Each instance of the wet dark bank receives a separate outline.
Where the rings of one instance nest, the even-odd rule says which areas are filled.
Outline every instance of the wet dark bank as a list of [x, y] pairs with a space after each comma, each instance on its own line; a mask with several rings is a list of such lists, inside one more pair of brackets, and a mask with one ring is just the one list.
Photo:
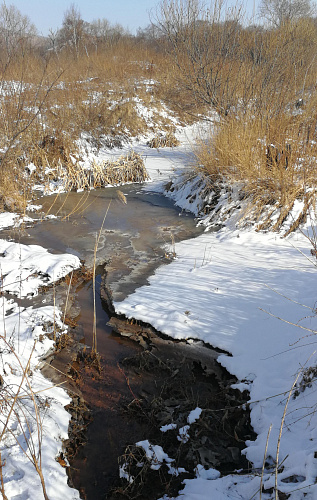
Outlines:
[[[166, 494], [173, 496], [181, 489], [183, 478], [193, 478], [198, 463], [208, 468], [213, 467], [225, 474], [238, 469], [247, 469], [248, 464], [241, 454], [245, 440], [253, 437], [248, 414], [242, 406], [249, 396], [230, 389], [235, 380], [217, 362], [218, 352], [199, 343], [175, 342], [146, 325], [109, 315], [102, 302], [98, 301], [97, 317], [98, 349], [101, 363], [98, 367], [85, 356], [91, 352], [85, 345], [92, 346], [92, 302], [91, 283], [86, 283], [85, 287], [79, 286], [78, 299], [81, 309], [77, 325], [73, 329], [73, 337], [80, 339], [81, 344], [66, 346], [55, 357], [51, 365], [59, 367], [65, 362], [65, 352], [68, 348], [73, 355], [68, 359], [68, 372], [73, 378], [68, 387], [76, 395], [69, 409], [73, 416], [70, 428], [70, 439], [65, 444], [65, 452], [70, 464], [68, 471], [70, 484], [79, 490], [83, 499], [157, 499]], [[135, 443], [148, 439], [153, 445], [159, 445], [175, 461], [173, 465], [177, 471], [171, 475], [166, 464], [154, 471], [140, 446], [136, 448]], [[190, 427], [188, 442], [179, 442], [179, 429], [186, 427], [188, 414], [198, 406], [203, 409], [200, 419]], [[119, 477], [119, 467], [134, 478], [133, 483]], [[176, 427], [163, 434], [161, 427], [172, 423]]]

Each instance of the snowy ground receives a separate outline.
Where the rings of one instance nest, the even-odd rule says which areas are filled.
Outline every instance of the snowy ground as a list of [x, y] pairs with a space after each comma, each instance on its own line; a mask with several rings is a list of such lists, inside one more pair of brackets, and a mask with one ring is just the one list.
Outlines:
[[[313, 234], [310, 226], [284, 240], [277, 233], [258, 233], [253, 229], [238, 230], [237, 224], [239, 213], [235, 212], [220, 231], [204, 233], [198, 238], [176, 244], [176, 258], [172, 263], [157, 270], [150, 280], [150, 286], [144, 286], [123, 301], [115, 304], [116, 311], [150, 323], [159, 330], [177, 339], [201, 339], [210, 344], [228, 351], [231, 355], [221, 355], [218, 361], [240, 380], [236, 387], [250, 390], [252, 424], [258, 436], [254, 442], [247, 442], [246, 456], [254, 467], [254, 473], [247, 476], [231, 476], [221, 477], [214, 471], [200, 471], [196, 480], [185, 480], [186, 485], [179, 498], [191, 500], [260, 498], [261, 472], [268, 433], [271, 428], [266, 455], [268, 464], [263, 474], [263, 486], [269, 493], [262, 493], [262, 499], [274, 498], [275, 468], [276, 459], [282, 466], [277, 476], [278, 490], [290, 494], [290, 499], [317, 498], [317, 427], [315, 383], [317, 363], [315, 332], [317, 328], [316, 311], [316, 259], [310, 254], [311, 244], [305, 235]], [[145, 165], [155, 181], [145, 188], [159, 190], [172, 173], [168, 165], [178, 168], [181, 162], [190, 158], [181, 147], [176, 155], [163, 149], [161, 159], [148, 157]], [[180, 206], [188, 208], [187, 189], [171, 194]], [[282, 427], [280, 449], [277, 453], [278, 439]], [[294, 383], [297, 390], [290, 392]]]
[[[285, 240], [273, 233], [261, 234], [252, 229], [238, 230], [236, 212], [220, 232], [205, 232], [198, 238], [176, 244], [176, 259], [168, 265], [158, 269], [147, 286], [142, 287], [122, 302], [115, 304], [117, 310], [135, 318], [142, 319], [175, 338], [199, 339], [226, 350], [232, 355], [221, 355], [219, 361], [239, 379], [238, 388], [250, 390], [252, 424], [258, 436], [255, 442], [248, 442], [245, 453], [254, 467], [253, 474], [221, 477], [218, 472], [197, 467], [197, 479], [188, 480], [179, 498], [190, 500], [259, 498], [261, 471], [268, 432], [272, 424], [266, 455], [268, 464], [262, 477], [266, 491], [274, 486], [274, 465], [277, 455], [278, 438], [283, 421], [278, 462], [283, 464], [277, 478], [279, 490], [291, 494], [290, 499], [317, 498], [317, 432], [315, 386], [316, 363], [315, 344], [316, 317], [315, 259], [310, 254], [311, 246], [307, 238], [300, 232]], [[47, 493], [50, 500], [79, 498], [78, 492], [68, 487], [65, 471], [55, 460], [61, 448], [61, 439], [66, 437], [69, 417], [64, 407], [70, 400], [61, 388], [48, 388], [48, 383], [36, 369], [41, 357], [53, 344], [43, 333], [55, 321], [62, 328], [62, 313], [44, 304], [38, 308], [21, 306], [18, 299], [37, 292], [40, 285], [57, 279], [79, 265], [77, 257], [64, 255], [57, 258], [39, 247], [27, 247], [0, 240], [0, 263], [4, 294], [0, 298], [2, 346], [0, 360], [3, 392], [1, 426], [4, 431], [1, 449], [4, 479], [4, 491], [8, 498], [17, 500], [42, 499], [41, 483], [32, 460], [41, 458]], [[191, 163], [191, 147], [197, 130], [193, 127], [182, 132], [182, 146], [174, 149], [150, 150], [144, 142], [132, 144], [135, 150], [144, 154], [146, 166], [153, 180], [144, 189], [162, 192], [165, 184]], [[171, 194], [180, 206], [189, 208], [187, 188]], [[139, 444], [151, 454], [155, 450], [147, 440]], [[2, 214], [0, 222], [2, 227], [12, 224]], [[288, 399], [289, 392], [296, 381], [297, 392]], [[262, 499], [275, 498], [274, 493], [262, 493]], [[158, 450], [162, 461], [167, 460], [164, 450]], [[186, 430], [180, 429], [180, 439], [187, 435]], [[192, 409], [199, 419], [200, 409]], [[37, 395], [33, 401], [30, 388]], [[39, 434], [36, 415], [41, 424]], [[12, 394], [18, 394], [18, 400], [12, 399]], [[111, 152], [120, 156], [124, 151]], [[167, 459], [172, 464], [173, 456]]]
[[[11, 500], [40, 500], [44, 499], [39, 472], [42, 468], [48, 498], [53, 499], [67, 498], [72, 499], [79, 499], [79, 492], [68, 487], [66, 472], [56, 460], [62, 449], [62, 440], [68, 438], [68, 425], [70, 416], [63, 407], [71, 402], [65, 391], [59, 387], [53, 387], [48, 380], [44, 378], [39, 370], [41, 359], [53, 345], [53, 341], [48, 338], [47, 333], [53, 332], [54, 325], [60, 332], [64, 331], [61, 311], [51, 306], [34, 307], [30, 304], [25, 306], [25, 299], [36, 296], [41, 285], [47, 285], [69, 273], [73, 269], [79, 267], [79, 259], [72, 255], [52, 255], [39, 246], [29, 246], [0, 240], [1, 293], [0, 298], [1, 317], [0, 322], [0, 360], [1, 408], [0, 425], [1, 457], [3, 480], [1, 487], [2, 496]], [[5, 227], [9, 226], [15, 221], [11, 214], [1, 214], [1, 224]], [[23, 306], [20, 299], [24, 299]]]

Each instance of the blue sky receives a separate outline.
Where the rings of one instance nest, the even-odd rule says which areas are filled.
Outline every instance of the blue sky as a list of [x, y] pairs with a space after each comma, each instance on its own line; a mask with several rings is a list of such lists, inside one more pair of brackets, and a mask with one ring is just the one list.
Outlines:
[[[61, 27], [64, 13], [72, 2], [78, 8], [84, 20], [89, 22], [95, 19], [102, 18], [107, 18], [112, 24], [117, 22], [135, 32], [138, 27], [145, 27], [149, 22], [149, 13], [159, 2], [159, 0], [69, 0], [6, 0], [7, 5], [15, 5], [23, 14], [27, 15], [36, 26], [41, 34], [47, 35], [50, 28], [55, 29]], [[248, 11], [251, 15], [254, 2], [258, 3], [259, 0], [246, 0]]]

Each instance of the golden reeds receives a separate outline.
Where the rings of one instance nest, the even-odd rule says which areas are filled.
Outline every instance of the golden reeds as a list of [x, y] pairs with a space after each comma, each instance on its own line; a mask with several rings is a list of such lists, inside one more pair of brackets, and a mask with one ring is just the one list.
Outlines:
[[308, 132], [314, 124], [304, 108], [298, 117], [286, 109], [274, 118], [266, 116], [257, 117], [252, 113], [238, 113], [234, 116], [228, 117], [216, 126], [213, 134], [208, 141], [201, 141], [196, 150], [196, 161], [198, 170], [205, 176], [211, 186], [222, 185], [229, 187], [238, 186], [241, 200], [245, 200], [245, 209], [241, 217], [241, 222], [259, 223], [258, 229], [279, 231], [293, 208], [296, 201], [302, 202], [302, 209], [290, 226], [291, 231], [296, 229], [300, 223], [305, 221], [310, 207], [314, 207], [317, 182], [317, 167], [314, 159], [317, 153], [315, 141], [307, 141]]
[[161, 133], [158, 134], [153, 138], [147, 142], [147, 144], [150, 148], [154, 148], [173, 147], [177, 147], [180, 143], [178, 139], [176, 137], [173, 131], [169, 131], [165, 134]]
[[112, 161], [108, 160], [100, 163], [93, 161], [89, 169], [85, 168], [79, 163], [71, 163], [67, 164], [66, 168], [60, 167], [59, 175], [63, 183], [66, 190], [78, 190], [94, 188], [98, 188], [110, 185], [119, 185], [132, 182], [140, 183], [146, 181], [149, 177], [144, 164], [142, 156], [132, 150], [128, 155], [122, 156], [116, 160]]

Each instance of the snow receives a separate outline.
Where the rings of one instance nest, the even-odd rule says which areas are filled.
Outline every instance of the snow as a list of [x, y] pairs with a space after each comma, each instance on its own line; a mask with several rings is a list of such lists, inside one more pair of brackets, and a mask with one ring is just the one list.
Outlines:
[[32, 220], [31, 218], [26, 216], [22, 217], [14, 213], [6, 212], [2, 213], [0, 213], [0, 230], [5, 228], [14, 227], [18, 227], [22, 224], [27, 222], [31, 222]]
[[[182, 426], [184, 427], [179, 428], [178, 433], [177, 439], [182, 443], [186, 443], [189, 441], [190, 437], [189, 433], [190, 427], [190, 425], [197, 421], [199, 418], [203, 410], [201, 408], [197, 407], [195, 409], [190, 412], [187, 418], [188, 425]], [[174, 424], [170, 424], [168, 428], [170, 429], [175, 428], [178, 426], [172, 427], [173, 425]]]
[[[1, 405], [0, 428], [2, 470], [5, 493], [8, 499], [31, 500], [40, 500], [44, 499], [40, 479], [35, 466], [41, 463], [48, 498], [79, 499], [79, 493], [68, 486], [66, 472], [55, 459], [62, 450], [62, 440], [68, 438], [68, 427], [70, 416], [64, 408], [71, 401], [62, 387], [54, 386], [40, 373], [39, 368], [43, 363], [42, 358], [53, 346], [53, 342], [46, 334], [52, 331], [54, 323], [61, 331], [65, 331], [61, 320], [62, 314], [58, 308], [42, 305], [38, 307], [19, 305], [15, 300], [16, 294], [20, 298], [36, 295], [40, 286], [62, 277], [81, 264], [73, 255], [53, 255], [40, 247], [23, 245], [0, 240], [1, 295], [0, 300], [1, 317], [0, 322], [0, 344], [1, 358], [0, 363], [1, 385]], [[16, 218], [9, 214], [1, 214], [4, 228], [14, 224]]]
[[170, 423], [172, 424], [167, 424], [163, 426], [160, 428], [161, 432], [167, 432], [169, 430], [173, 430], [177, 428], [177, 425], [174, 423]]
[[216, 479], [220, 477], [220, 472], [216, 470], [211, 468], [207, 470], [200, 464], [198, 464], [196, 468], [197, 474], [197, 476], [203, 478], [203, 479], [212, 480]]
[[5, 227], [10, 227], [14, 225], [14, 223], [18, 217], [16, 214], [10, 213], [1, 213], [0, 216], [0, 229], [7, 228]]
[[199, 418], [202, 412], [202, 409], [198, 407], [195, 408], [195, 409], [191, 411], [187, 418], [188, 423], [191, 424], [197, 421]]
[[70, 272], [79, 265], [78, 258], [73, 255], [62, 255], [57, 254], [53, 255], [43, 248], [36, 245], [19, 245], [4, 240], [0, 240], [0, 253], [2, 257], [0, 260], [0, 266], [2, 278], [1, 286], [3, 291], [24, 297], [37, 294], [39, 286], [52, 283]]
[[[167, 466], [169, 473], [173, 475], [177, 475], [182, 472], [187, 472], [182, 468], [175, 468], [172, 464], [175, 460], [170, 458], [164, 451], [162, 447], [158, 445], [151, 444], [148, 440], [144, 440], [136, 443], [136, 446], [143, 448], [145, 452], [146, 456], [150, 463], [150, 468], [154, 470], [159, 470], [161, 466], [165, 463]], [[141, 463], [138, 465], [141, 467], [145, 464]], [[120, 477], [124, 477], [123, 475]]]
[[143, 448], [146, 454], [146, 457], [150, 460], [151, 464], [151, 469], [158, 470], [164, 462], [169, 463], [173, 462], [173, 459], [169, 458], [169, 457], [163, 450], [161, 446], [157, 445], [152, 445], [148, 440], [144, 440], [136, 443], [136, 445]]
[[185, 425], [179, 429], [179, 434], [177, 437], [178, 441], [179, 441], [182, 443], [186, 443], [188, 442], [190, 438], [189, 433], [190, 426], [189, 425]]

